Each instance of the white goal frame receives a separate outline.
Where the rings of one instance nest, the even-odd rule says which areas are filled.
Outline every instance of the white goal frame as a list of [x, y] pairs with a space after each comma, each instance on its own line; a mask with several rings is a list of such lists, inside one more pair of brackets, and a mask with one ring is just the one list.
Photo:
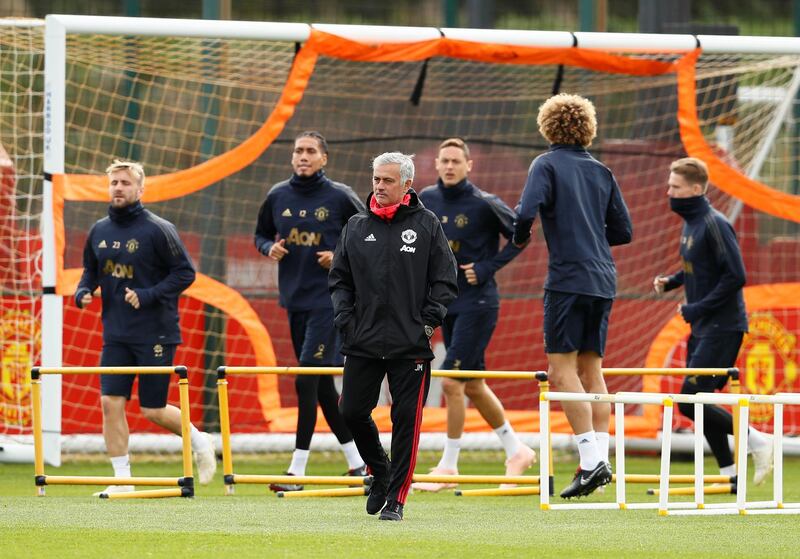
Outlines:
[[[65, 99], [66, 38], [68, 34], [125, 35], [256, 39], [302, 43], [307, 40], [312, 28], [359, 42], [372, 43], [414, 42], [445, 37], [467, 41], [524, 46], [555, 47], [577, 47], [614, 52], [655, 51], [688, 52], [700, 46], [705, 53], [800, 54], [800, 38], [784, 37], [617, 33], [531, 31], [317, 24], [142, 18], [59, 15], [48, 15], [45, 20], [44, 198], [41, 231], [43, 244], [42, 347], [42, 367], [62, 367], [63, 304], [62, 296], [55, 293], [56, 277], [55, 233], [53, 222], [53, 188], [50, 176], [65, 172]], [[42, 388], [45, 461], [56, 466], [61, 462], [62, 441], [61, 430], [61, 379], [57, 374], [45, 378]]]

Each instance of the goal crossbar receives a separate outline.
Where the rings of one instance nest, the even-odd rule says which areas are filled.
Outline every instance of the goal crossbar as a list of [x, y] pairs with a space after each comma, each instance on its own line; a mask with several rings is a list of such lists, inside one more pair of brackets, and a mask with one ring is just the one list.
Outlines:
[[594, 50], [626, 52], [687, 52], [699, 47], [706, 53], [800, 54], [800, 37], [741, 36], [674, 34], [576, 32], [556, 31], [418, 27], [270, 22], [172, 19], [168, 18], [134, 18], [103, 16], [83, 16], [54, 14], [46, 17], [47, 26], [59, 26], [67, 33], [84, 34], [196, 37], [304, 42], [309, 38], [312, 28], [350, 40], [365, 43], [407, 43], [442, 38], [466, 41], [507, 45], [563, 48], [576, 47]]

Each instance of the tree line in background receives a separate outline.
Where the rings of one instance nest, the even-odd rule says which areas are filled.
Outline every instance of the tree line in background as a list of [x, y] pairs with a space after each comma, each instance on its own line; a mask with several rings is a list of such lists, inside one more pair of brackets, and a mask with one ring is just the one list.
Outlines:
[[[371, 0], [307, 0], [303, 2], [287, 0], [197, 0], [190, 2], [155, 0], [5, 0], [0, 7], [0, 16], [43, 17], [50, 13], [89, 15], [203, 18], [203, 4], [218, 14], [222, 6], [229, 5], [230, 18], [234, 20], [316, 22], [361, 24], [469, 27], [477, 10], [492, 23], [486, 26], [504, 29], [580, 30], [580, 0], [395, 0], [390, 3], [378, 3]], [[692, 23], [704, 25], [736, 25], [742, 35], [794, 35], [793, 7], [800, 4], [797, 0], [690, 0]], [[608, 32], [635, 32], [639, 28], [637, 16], [641, 3], [657, 0], [594, 0], [596, 6], [606, 5], [605, 26]]]

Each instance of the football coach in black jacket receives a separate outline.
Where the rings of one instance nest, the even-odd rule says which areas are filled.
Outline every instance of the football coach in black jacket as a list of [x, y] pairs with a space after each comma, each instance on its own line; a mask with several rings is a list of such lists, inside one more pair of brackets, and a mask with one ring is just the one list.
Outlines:
[[[343, 337], [342, 353], [346, 356], [340, 407], [361, 455], [374, 477], [366, 507], [368, 514], [380, 513], [381, 520], [403, 520], [403, 508], [411, 483], [416, 461], [423, 407], [430, 384], [430, 365], [433, 355], [429, 341], [435, 328], [441, 326], [448, 305], [457, 297], [456, 262], [437, 217], [420, 203], [411, 186], [414, 176], [414, 166], [411, 156], [396, 152], [382, 154], [373, 160], [373, 191], [367, 200], [367, 209], [351, 217], [342, 232], [335, 251], [329, 277], [336, 326]], [[370, 414], [377, 404], [383, 376], [387, 375], [392, 401], [391, 415], [392, 425], [391, 463], [382, 447], [378, 430]]]

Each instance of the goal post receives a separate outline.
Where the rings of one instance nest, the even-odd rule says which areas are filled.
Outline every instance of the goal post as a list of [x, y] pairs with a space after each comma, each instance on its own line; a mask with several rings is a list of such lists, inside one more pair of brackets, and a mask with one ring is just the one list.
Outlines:
[[[56, 244], [57, 230], [64, 224], [51, 177], [65, 173], [65, 151], [64, 147], [66, 100], [65, 82], [66, 60], [66, 31], [63, 25], [45, 24], [44, 107], [43, 202], [41, 228], [42, 250], [42, 337], [48, 342], [42, 344], [41, 363], [43, 367], [61, 367], [63, 363], [62, 347], [63, 343], [63, 297], [57, 288], [58, 279], [63, 269], [63, 258]], [[61, 462], [61, 436], [62, 380], [60, 375], [44, 376], [41, 390], [43, 402], [47, 404], [42, 406], [42, 447], [45, 461], [54, 466], [59, 466]]]
[[[291, 139], [303, 129], [320, 129], [331, 145], [328, 175], [366, 196], [370, 158], [385, 150], [417, 153], [417, 188], [433, 183], [435, 147], [445, 136], [464, 136], [475, 155], [474, 182], [515, 206], [532, 157], [546, 148], [535, 127], [537, 106], [556, 89], [589, 96], [598, 108], [599, 134], [592, 151], [615, 172], [634, 217], [635, 244], [615, 250], [619, 273], [619, 295], [611, 320], [607, 367], [643, 367], [654, 342], [673, 344], [657, 354], [671, 360], [651, 366], [679, 366], [684, 338], [659, 335], [673, 318], [676, 298], [656, 300], [649, 291], [653, 275], [676, 269], [679, 221], [669, 213], [663, 186], [669, 161], [687, 154], [706, 158], [711, 168], [711, 199], [717, 208], [734, 218], [752, 286], [785, 286], [797, 278], [800, 251], [795, 228], [800, 212], [789, 154], [797, 143], [790, 106], [800, 65], [800, 38], [624, 34], [418, 28], [52, 15], [40, 29], [44, 60], [42, 105], [31, 109], [42, 128], [42, 207], [25, 210], [41, 217], [41, 366], [96, 366], [101, 345], [98, 307], [78, 313], [69, 299], [80, 274], [80, 253], [87, 230], [107, 204], [106, 179], [101, 172], [113, 156], [142, 159], [148, 174], [144, 202], [176, 225], [198, 267], [198, 282], [181, 298], [182, 362], [189, 366], [194, 422], [214, 414], [204, 355], [213, 352], [217, 361], [230, 366], [295, 365], [284, 312], [277, 305], [276, 265], [257, 253], [251, 244], [255, 214], [269, 186], [288, 177]], [[541, 344], [541, 296], [547, 256], [539, 229], [530, 248], [497, 275], [502, 297], [499, 325], [486, 357], [491, 370], [539, 370], [546, 366]], [[230, 387], [232, 426], [243, 436], [293, 432], [296, 402], [291, 381], [238, 377]], [[58, 375], [45, 378], [45, 443], [48, 463], [58, 463], [60, 442], [82, 435], [99, 436], [97, 387]], [[778, 386], [797, 386], [793, 357], [773, 335], [778, 324], [789, 333], [800, 332], [797, 308], [759, 306], [759, 320], [765, 329], [750, 336], [741, 359], [758, 379], [757, 369], [772, 357], [770, 373]], [[518, 431], [538, 431], [537, 393], [512, 381], [491, 381]], [[430, 433], [445, 431], [441, 396], [431, 398], [422, 429]], [[660, 379], [614, 379], [612, 389], [662, 391]], [[488, 431], [474, 408], [468, 410], [467, 431], [478, 434]], [[800, 417], [788, 417], [787, 430], [800, 430]], [[134, 414], [132, 429], [147, 431], [147, 424]], [[387, 408], [381, 406], [375, 417], [388, 423]], [[631, 417], [651, 417], [640, 409], [630, 409]], [[749, 390], [770, 390], [754, 379]]]

